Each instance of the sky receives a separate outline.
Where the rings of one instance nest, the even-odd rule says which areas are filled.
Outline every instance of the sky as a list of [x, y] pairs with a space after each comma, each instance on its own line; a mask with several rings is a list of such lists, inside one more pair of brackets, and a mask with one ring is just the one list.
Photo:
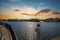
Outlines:
[[[43, 9], [50, 9], [55, 11], [60, 12], [60, 0], [0, 0], [0, 17], [4, 16], [4, 15], [7, 16], [5, 15], [12, 16], [14, 15], [14, 18], [16, 16], [17, 18], [18, 15], [22, 16], [18, 13], [23, 13], [34, 14]], [[15, 9], [18, 9], [20, 11], [18, 12], [14, 12]], [[17, 13], [19, 14], [16, 14]], [[24, 15], [24, 17], [25, 17], [25, 16]], [[4, 18], [5, 17], [3, 17], [3, 18]], [[9, 18], [10, 18], [10, 17], [9, 16]]]

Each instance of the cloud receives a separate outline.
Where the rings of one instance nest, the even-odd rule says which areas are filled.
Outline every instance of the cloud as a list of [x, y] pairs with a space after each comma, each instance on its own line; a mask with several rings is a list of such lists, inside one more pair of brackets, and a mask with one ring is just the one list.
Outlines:
[[22, 12], [29, 14], [33, 14], [37, 13], [38, 9], [37, 11], [35, 8], [27, 6], [23, 6], [25, 7], [22, 7]]
[[9, 0], [13, 2], [19, 1], [21, 0]]
[[[5, 10], [4, 13], [2, 14], [3, 16], [1, 16], [1, 14], [0, 14], [0, 17], [3, 17], [2, 19], [6, 19], [6, 18], [9, 19], [10, 18], [10, 19], [14, 19], [14, 18], [20, 19], [21, 18], [21, 19], [25, 19], [26, 18], [26, 19], [29, 19], [29, 18], [32, 19], [32, 18], [34, 19], [34, 18], [38, 18], [38, 19], [55, 18], [57, 17], [57, 18], [60, 18], [60, 14], [58, 14], [55, 12], [51, 10], [52, 11], [46, 9], [42, 10], [38, 13], [39, 10], [35, 9], [34, 7], [31, 7], [26, 5], [22, 7], [18, 7], [18, 6], [12, 6], [10, 10], [7, 11]], [[5, 17], [4, 15], [6, 15]], [[4, 15], [3, 14], [4, 14]], [[1, 19], [1, 18], [0, 19]]]
[[38, 19], [42, 19], [53, 18], [60, 18], [60, 13], [50, 10], [42, 10], [38, 13], [34, 14], [25, 14], [25, 13], [21, 15], [33, 16], [31, 17], [34, 18], [34, 17]]
[[39, 4], [44, 5], [46, 3], [41, 3]]
[[[31, 17], [26, 15], [22, 15], [23, 14], [26, 13], [26, 14], [34, 14], [37, 13], [39, 11], [34, 8], [35, 7], [23, 6], [24, 7], [12, 6], [9, 10], [3, 13], [4, 14], [4, 16], [0, 16], [0, 17], [2, 17], [2, 19], [9, 19], [10, 18], [10, 19], [14, 19], [14, 18], [20, 19], [21, 18], [21, 19], [25, 19], [25, 18], [28, 19], [29, 18], [30, 19]], [[32, 18], [34, 18], [32, 17]], [[1, 18], [0, 19], [1, 19]]]
[[[26, 6], [20, 7], [14, 6], [10, 9], [13, 11], [17, 13], [19, 12], [20, 14], [23, 13], [30, 14], [34, 14], [38, 12], [38, 10], [37, 10], [33, 7]], [[16, 12], [16, 10], [17, 10], [17, 11]]]

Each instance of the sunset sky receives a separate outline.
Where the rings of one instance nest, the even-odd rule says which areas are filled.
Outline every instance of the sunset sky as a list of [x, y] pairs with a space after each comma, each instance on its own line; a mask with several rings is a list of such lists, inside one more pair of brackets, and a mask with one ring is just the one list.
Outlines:
[[[60, 12], [60, 0], [0, 0], [0, 19], [25, 19], [36, 18], [38, 16], [34, 16], [22, 15], [22, 13], [29, 14], [35, 14], [39, 11], [43, 9], [50, 9], [55, 11]], [[41, 19], [43, 19], [42, 16]], [[44, 15], [44, 17], [45, 17], [45, 16]]]

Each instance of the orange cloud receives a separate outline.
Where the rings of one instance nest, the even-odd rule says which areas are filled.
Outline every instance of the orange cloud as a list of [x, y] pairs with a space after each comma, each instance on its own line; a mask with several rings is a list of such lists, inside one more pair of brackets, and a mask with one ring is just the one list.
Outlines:
[[[14, 9], [14, 10], [8, 12], [8, 14], [5, 15], [0, 15], [0, 19], [47, 19], [47, 18], [60, 18], [60, 13], [51, 10], [47, 10], [45, 9], [45, 10], [42, 10], [36, 13], [36, 12], [33, 15], [32, 12], [29, 13], [30, 12], [26, 13], [26, 11], [25, 12], [21, 10], [18, 9]], [[34, 12], [34, 11], [33, 12]], [[18, 13], [18, 14], [17, 13]], [[31, 14], [30, 13], [31, 13]]]
[[25, 13], [21, 15], [32, 16], [33, 16], [33, 19], [34, 17], [38, 19], [42, 19], [53, 18], [60, 18], [60, 13], [52, 11], [53, 10], [41, 10], [41, 11], [35, 14], [25, 14]]

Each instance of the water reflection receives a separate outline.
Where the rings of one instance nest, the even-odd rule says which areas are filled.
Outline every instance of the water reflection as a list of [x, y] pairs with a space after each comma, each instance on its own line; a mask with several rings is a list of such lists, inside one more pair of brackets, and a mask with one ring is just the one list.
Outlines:
[[35, 30], [36, 27], [38, 23], [39, 23], [40, 27], [40, 36], [41, 40], [53, 40], [54, 39], [56, 35], [60, 35], [60, 23], [59, 22], [4, 22], [10, 24], [15, 32], [18, 39], [19, 40], [38, 40], [36, 39], [37, 37], [37, 33], [36, 35], [37, 32]]
[[16, 33], [18, 40], [36, 40], [36, 34], [35, 30], [37, 23], [35, 22], [5, 22], [3, 23], [7, 23], [11, 25], [13, 29]]

